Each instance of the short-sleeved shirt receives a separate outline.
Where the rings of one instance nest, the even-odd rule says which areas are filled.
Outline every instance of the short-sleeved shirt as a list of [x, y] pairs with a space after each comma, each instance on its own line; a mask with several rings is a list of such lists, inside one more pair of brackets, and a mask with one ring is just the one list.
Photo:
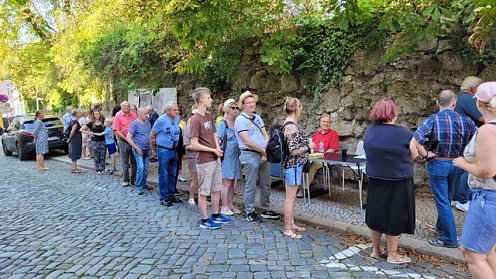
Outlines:
[[410, 144], [412, 137], [412, 133], [408, 128], [396, 125], [386, 124], [375, 124], [370, 126], [366, 130], [364, 140], [364, 148], [367, 159], [366, 170], [367, 176], [379, 179], [392, 180], [403, 180], [413, 178], [413, 166], [412, 159], [410, 155]]
[[114, 119], [113, 128], [114, 131], [120, 131], [126, 137], [132, 122], [136, 119], [137, 119], [137, 116], [133, 111], [126, 115], [121, 111], [116, 114], [116, 115]]
[[63, 117], [62, 118], [64, 127], [64, 131], [67, 131], [67, 127], [68, 129], [70, 122], [71, 124], [72, 117], [71, 113], [67, 112], [63, 115]]
[[[94, 122], [90, 122], [85, 125], [90, 129], [91, 132], [96, 133], [101, 133], [105, 131], [105, 127], [103, 124], [103, 123], [100, 125], [94, 125]], [[94, 135], [91, 139], [91, 141], [96, 142], [100, 142], [105, 140], [105, 136], [104, 135], [98, 136]]]
[[473, 121], [469, 118], [456, 112], [452, 109], [446, 108], [428, 117], [424, 122], [414, 133], [414, 137], [420, 144], [424, 144], [428, 140], [436, 143], [431, 151], [442, 157], [455, 158], [461, 156], [465, 147], [475, 133], [477, 128]]
[[[217, 147], [215, 136], [216, 129], [215, 124], [215, 120], [210, 114], [206, 113], [203, 115], [196, 113], [192, 117], [190, 121], [191, 134], [191, 138], [198, 138], [198, 143], [207, 147], [211, 148], [216, 149]], [[197, 164], [202, 164], [214, 161], [218, 159], [217, 155], [211, 152], [197, 151]]]
[[112, 144], [115, 143], [113, 131], [110, 127], [106, 127], [104, 131], [105, 141], [106, 145]]
[[261, 129], [265, 128], [264, 127], [264, 123], [262, 119], [259, 115], [255, 114], [251, 117], [247, 116], [243, 111], [239, 116], [236, 117], [234, 128], [235, 128], [235, 132], [237, 136], [239, 147], [241, 150], [245, 149], [249, 149], [244, 143], [240, 137], [238, 136], [240, 132], [248, 132], [249, 138], [262, 147], [265, 148], [267, 143], [265, 139]]
[[318, 152], [320, 141], [322, 141], [324, 146], [324, 152], [330, 149], [337, 150], [335, 151], [339, 150], [339, 137], [337, 132], [331, 129], [330, 128], [327, 132], [323, 133], [319, 130], [313, 135], [312, 140], [315, 146], [315, 150], [317, 150]]
[[161, 148], [175, 149], [179, 142], [180, 131], [179, 128], [179, 117], [174, 118], [176, 119], [172, 119], [166, 114], [161, 115], [155, 122], [152, 129], [157, 135], [156, 140], [157, 147]]
[[455, 109], [454, 110], [459, 113], [468, 117], [479, 127], [485, 123], [480, 122], [479, 119], [483, 116], [482, 114], [477, 107], [476, 102], [472, 95], [466, 92], [460, 92], [458, 95]]
[[133, 121], [129, 130], [129, 134], [131, 135], [134, 142], [140, 149], [145, 150], [149, 150], [150, 148], [150, 137], [151, 127], [150, 123], [146, 120], [142, 123], [139, 119], [137, 119]]
[[[186, 146], [191, 144], [191, 129], [190, 125], [186, 125], [183, 131], [183, 145]], [[192, 150], [186, 149], [186, 154], [187, 158], [192, 159], [196, 159], [197, 153], [195, 150]]]

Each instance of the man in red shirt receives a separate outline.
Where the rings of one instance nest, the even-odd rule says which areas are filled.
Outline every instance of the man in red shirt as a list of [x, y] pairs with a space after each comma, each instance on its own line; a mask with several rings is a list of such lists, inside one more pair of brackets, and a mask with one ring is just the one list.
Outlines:
[[[330, 128], [331, 124], [330, 118], [328, 114], [323, 114], [320, 119], [320, 129], [313, 135], [312, 140], [315, 145], [315, 152], [324, 153], [328, 153], [337, 152], [339, 149], [339, 138], [338, 133]], [[318, 169], [322, 168], [322, 164], [314, 162], [311, 166], [309, 173], [309, 181], [313, 182], [314, 177]], [[299, 191], [297, 195], [299, 197], [303, 197], [302, 191]]]
[[323, 152], [327, 153], [330, 152], [330, 153], [335, 152], [339, 150], [339, 140], [338, 133], [330, 128], [331, 125], [330, 116], [323, 114], [320, 120], [320, 128], [314, 135], [312, 139], [315, 145], [315, 151], [323, 153], [320, 149], [320, 142], [322, 142], [324, 148]]
[[[135, 158], [132, 152], [132, 146], [127, 142], [126, 138], [131, 124], [137, 117], [136, 113], [132, 112], [129, 102], [125, 101], [121, 103], [121, 111], [117, 113], [114, 119], [113, 126], [113, 130], [119, 141], [118, 141], [123, 171], [123, 182], [122, 186], [127, 188], [130, 184], [135, 186], [137, 168]], [[131, 174], [129, 174], [129, 168], [131, 164]]]

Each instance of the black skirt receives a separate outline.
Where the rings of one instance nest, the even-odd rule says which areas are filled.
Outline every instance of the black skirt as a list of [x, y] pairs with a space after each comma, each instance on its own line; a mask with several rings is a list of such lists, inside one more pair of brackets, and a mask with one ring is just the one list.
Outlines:
[[392, 181], [374, 178], [369, 178], [368, 193], [367, 198], [366, 215], [365, 222], [370, 229], [388, 235], [396, 236], [404, 233], [413, 234], [415, 229], [415, 188], [413, 178], [405, 180]]

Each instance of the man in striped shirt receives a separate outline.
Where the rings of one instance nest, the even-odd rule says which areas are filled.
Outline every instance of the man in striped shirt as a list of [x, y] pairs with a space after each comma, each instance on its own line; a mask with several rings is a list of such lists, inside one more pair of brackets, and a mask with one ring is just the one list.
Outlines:
[[456, 94], [449, 90], [443, 90], [439, 95], [437, 99], [437, 104], [439, 107], [439, 112], [428, 117], [414, 134], [415, 139], [422, 145], [428, 140], [430, 146], [427, 151], [420, 152], [427, 155], [427, 165], [431, 189], [435, 200], [438, 216], [435, 229], [442, 237], [430, 239], [429, 243], [435, 246], [454, 248], [458, 247], [457, 232], [453, 214], [450, 203], [450, 198], [456, 184], [460, 182], [461, 169], [452, 164], [453, 159], [462, 156], [464, 148], [474, 134], [477, 128], [473, 121], [469, 118], [454, 111], [457, 98]]

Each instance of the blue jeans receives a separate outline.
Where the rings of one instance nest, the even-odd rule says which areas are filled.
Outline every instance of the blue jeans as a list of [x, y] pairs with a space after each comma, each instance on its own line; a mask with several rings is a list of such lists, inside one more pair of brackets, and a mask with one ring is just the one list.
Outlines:
[[461, 174], [459, 183], [459, 187], [455, 187], [453, 194], [451, 198], [452, 201], [458, 201], [458, 202], [463, 204], [469, 201], [469, 193], [470, 189], [468, 183], [468, 172], [462, 170], [462, 174]]
[[169, 200], [173, 199], [176, 189], [175, 178], [178, 159], [177, 154], [175, 150], [169, 150], [161, 148], [157, 148], [157, 154], [159, 166], [158, 174], [159, 178], [159, 196], [160, 200]]
[[141, 157], [133, 148], [133, 153], [135, 157], [137, 168], [137, 179], [136, 183], [137, 189], [138, 192], [143, 191], [144, 186], [147, 182], [147, 178], [149, 170], [149, 150], [143, 150], [143, 154]]
[[454, 166], [451, 160], [441, 160], [433, 159], [428, 161], [427, 165], [429, 176], [429, 181], [434, 198], [438, 214], [438, 218], [436, 224], [436, 229], [441, 235], [441, 239], [445, 244], [452, 245], [457, 244], [457, 231], [453, 213], [450, 203], [450, 198], [457, 183], [459, 183], [462, 170], [459, 168]]
[[257, 179], [258, 177], [261, 188], [260, 197], [260, 205], [263, 211], [270, 210], [270, 189], [271, 185], [270, 172], [270, 166], [268, 162], [261, 163], [261, 154], [254, 152], [242, 150], [239, 158], [242, 166], [242, 172], [245, 177], [246, 182], [244, 198], [245, 202], [245, 209], [248, 214], [254, 212], [255, 194]]

